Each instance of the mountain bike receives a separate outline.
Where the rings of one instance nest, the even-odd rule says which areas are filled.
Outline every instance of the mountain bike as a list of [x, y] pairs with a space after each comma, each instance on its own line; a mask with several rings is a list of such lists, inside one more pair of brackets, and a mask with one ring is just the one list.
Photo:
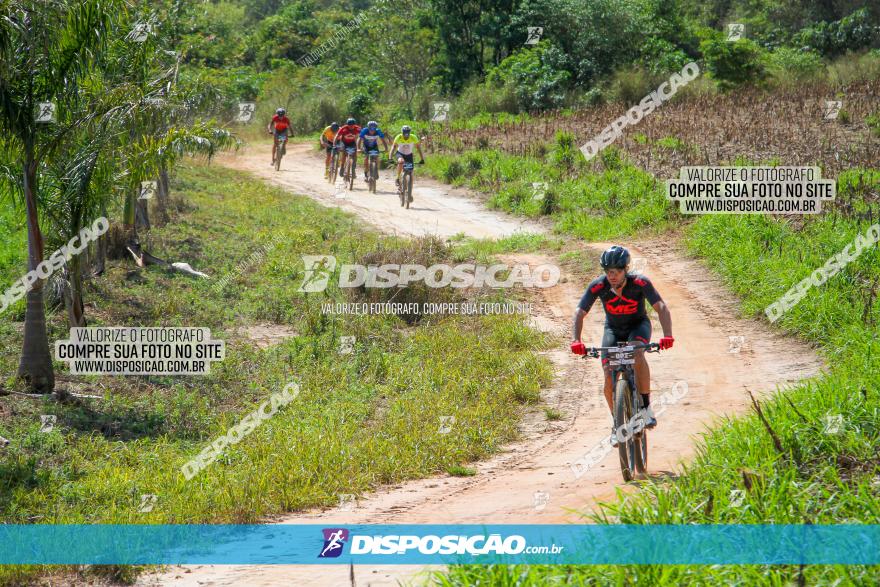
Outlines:
[[372, 148], [367, 151], [367, 156], [369, 159], [368, 184], [369, 192], [376, 193], [377, 183], [379, 176], [379, 157], [380, 153], [378, 148], [372, 149]]
[[414, 162], [404, 162], [403, 167], [403, 171], [398, 189], [398, 193], [402, 207], [404, 206], [409, 210], [410, 204], [413, 200], [412, 196], [413, 182], [413, 176]]
[[607, 351], [614, 384], [612, 402], [614, 409], [614, 425], [618, 443], [619, 460], [624, 481], [628, 482], [634, 479], [636, 475], [646, 476], [648, 456], [646, 423], [649, 416], [649, 409], [642, 406], [634, 369], [636, 350], [643, 349], [648, 353], [659, 352], [659, 344], [655, 343], [646, 344], [639, 342], [620, 341], [617, 346], [603, 347], [587, 347], [585, 357], [599, 358], [602, 351]]
[[356, 174], [356, 147], [345, 147], [346, 159], [345, 168], [343, 174], [344, 183], [348, 185], [348, 190], [353, 190], [354, 181]]
[[275, 158], [274, 162], [275, 170], [279, 172], [282, 157], [286, 154], [286, 149], [287, 135], [279, 135], [275, 137]]
[[328, 180], [331, 185], [335, 183], [337, 178], [339, 167], [339, 147], [334, 145], [331, 149], [331, 159], [329, 171]]

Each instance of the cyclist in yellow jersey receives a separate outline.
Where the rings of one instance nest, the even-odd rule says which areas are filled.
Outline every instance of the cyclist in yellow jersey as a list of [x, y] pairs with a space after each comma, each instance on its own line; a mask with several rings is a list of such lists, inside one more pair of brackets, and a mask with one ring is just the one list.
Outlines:
[[321, 135], [320, 140], [321, 146], [325, 148], [326, 152], [325, 165], [325, 179], [329, 177], [329, 168], [331, 159], [333, 144], [334, 140], [339, 129], [339, 123], [334, 122], [325, 128]]
[[425, 161], [420, 142], [418, 137], [413, 134], [410, 126], [406, 125], [401, 128], [401, 133], [395, 137], [390, 151], [389, 159], [393, 161], [396, 151], [397, 157], [397, 178], [396, 182], [399, 187], [400, 183], [400, 178], [402, 173], [404, 162], [413, 163], [413, 150], [416, 149], [420, 156], [420, 164], [424, 164]]

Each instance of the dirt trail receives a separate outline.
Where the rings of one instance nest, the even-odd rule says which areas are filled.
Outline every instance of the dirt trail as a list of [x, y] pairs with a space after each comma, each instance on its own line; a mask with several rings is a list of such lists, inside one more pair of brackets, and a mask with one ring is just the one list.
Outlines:
[[[622, 482], [615, 450], [577, 477], [572, 466], [608, 437], [611, 419], [602, 397], [598, 360], [582, 361], [567, 352], [571, 316], [585, 284], [570, 280], [537, 293], [533, 303], [533, 325], [558, 335], [559, 348], [546, 354], [556, 367], [555, 382], [541, 393], [546, 404], [562, 412], [562, 420], [549, 421], [537, 410], [524, 419], [523, 438], [489, 460], [475, 465], [479, 473], [472, 477], [436, 477], [389, 487], [360, 499], [354, 508], [292, 513], [278, 522], [338, 525], [361, 523], [575, 523], [596, 501], [611, 500]], [[680, 461], [692, 457], [694, 440], [717, 417], [747, 412], [749, 405], [747, 388], [757, 395], [771, 393], [775, 388], [817, 374], [822, 365], [808, 346], [779, 336], [758, 321], [738, 319], [736, 300], [703, 268], [663, 242], [643, 242], [631, 247], [634, 256], [644, 258], [643, 272], [651, 277], [672, 312], [675, 339], [675, 349], [650, 357], [654, 399], [686, 381], [688, 392], [659, 416], [659, 426], [649, 435], [649, 470], [656, 475], [674, 475]], [[400, 210], [391, 178], [384, 175], [377, 194], [369, 195], [361, 179], [354, 193], [342, 201], [334, 197], [334, 188], [322, 179], [323, 165], [298, 145], [277, 174], [266, 162], [265, 150], [221, 159], [221, 164], [253, 172], [257, 176], [308, 195], [322, 203], [351, 210], [386, 232], [418, 234], [428, 230], [446, 236], [460, 232], [482, 237], [507, 235], [517, 230], [542, 231], [542, 227], [484, 210], [479, 202], [422, 177], [416, 177], [414, 209]], [[350, 585], [348, 567], [259, 566], [200, 566], [174, 569], [164, 575], [144, 577], [140, 585], [215, 586]], [[370, 567], [355, 567], [357, 585], [393, 585], [415, 581], [421, 569], [402, 566]], [[587, 318], [584, 340], [599, 342], [603, 314], [597, 305]], [[534, 254], [505, 257], [534, 265], [553, 260]], [[589, 244], [598, 252], [606, 243]]]

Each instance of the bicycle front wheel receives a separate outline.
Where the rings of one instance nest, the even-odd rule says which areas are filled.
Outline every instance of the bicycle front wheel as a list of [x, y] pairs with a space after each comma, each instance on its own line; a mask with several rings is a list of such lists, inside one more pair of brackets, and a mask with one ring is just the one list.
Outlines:
[[337, 178], [339, 163], [338, 154], [334, 151], [331, 157], [331, 161], [329, 179], [329, 184], [335, 184]]

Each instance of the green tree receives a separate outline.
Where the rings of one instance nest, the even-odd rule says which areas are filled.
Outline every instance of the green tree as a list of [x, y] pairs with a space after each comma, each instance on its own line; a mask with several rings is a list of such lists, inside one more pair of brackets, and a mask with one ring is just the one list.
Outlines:
[[[26, 208], [28, 244], [28, 268], [33, 271], [44, 259], [44, 237], [40, 225], [40, 190], [37, 173], [41, 164], [59, 145], [65, 134], [72, 132], [86, 124], [88, 119], [73, 119], [68, 116], [79, 99], [81, 86], [97, 63], [112, 27], [114, 15], [124, 14], [125, 5], [119, 0], [22, 0], [0, 4], [0, 141], [7, 143], [7, 150], [21, 154], [21, 192]], [[27, 295], [23, 348], [18, 374], [32, 390], [48, 394], [54, 390], [54, 375], [48, 343], [43, 296], [44, 279], [38, 279]], [[35, 121], [40, 102], [53, 102], [64, 125], [45, 124]]]
[[431, 78], [437, 40], [433, 31], [429, 28], [421, 26], [411, 2], [401, 2], [377, 8], [376, 25], [367, 26], [363, 32], [367, 39], [364, 48], [366, 61], [381, 78], [391, 81], [402, 91], [407, 111], [411, 112], [413, 99], [420, 86]]

